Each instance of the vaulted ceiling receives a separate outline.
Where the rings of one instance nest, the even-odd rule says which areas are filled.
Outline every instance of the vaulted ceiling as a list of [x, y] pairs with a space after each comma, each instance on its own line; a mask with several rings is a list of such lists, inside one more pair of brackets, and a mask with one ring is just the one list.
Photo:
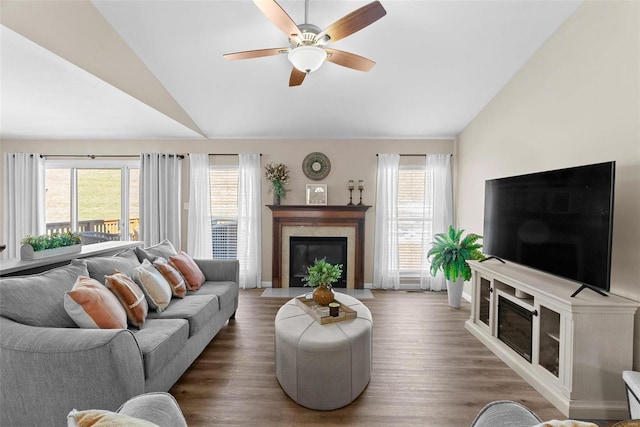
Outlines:
[[[542, 1], [512, 0], [482, 1], [381, 0], [388, 15], [360, 31], [335, 43], [333, 47], [373, 59], [378, 65], [366, 73], [327, 63], [307, 77], [301, 87], [287, 87], [291, 66], [285, 55], [227, 62], [221, 55], [236, 51], [287, 46], [287, 37], [249, 0], [93, 0], [60, 1], [54, 0], [2, 0], [0, 12], [0, 138], [80, 138], [84, 139], [187, 138], [354, 138], [443, 138], [456, 136], [480, 111], [580, 4], [580, 0]], [[313, 0], [309, 2], [309, 22], [323, 28], [369, 1]], [[304, 22], [305, 0], [277, 1], [298, 24]]]

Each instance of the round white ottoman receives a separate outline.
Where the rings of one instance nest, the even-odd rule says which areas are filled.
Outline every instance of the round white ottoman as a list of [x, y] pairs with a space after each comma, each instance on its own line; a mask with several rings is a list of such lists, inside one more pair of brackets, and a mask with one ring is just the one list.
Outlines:
[[372, 317], [368, 308], [355, 298], [344, 294], [336, 293], [336, 301], [357, 311], [357, 318], [323, 325], [317, 322], [292, 300], [281, 307], [276, 316], [275, 323], [275, 344], [276, 376], [282, 388], [291, 399], [305, 407], [317, 410], [333, 410], [347, 405], [357, 398], [370, 382], [372, 334]]

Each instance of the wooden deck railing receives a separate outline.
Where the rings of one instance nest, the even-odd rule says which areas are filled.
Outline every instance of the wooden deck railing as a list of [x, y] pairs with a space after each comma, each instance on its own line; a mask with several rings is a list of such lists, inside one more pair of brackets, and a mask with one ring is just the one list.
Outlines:
[[[78, 221], [78, 232], [97, 232], [113, 234], [120, 234], [119, 219], [109, 219], [107, 220], [97, 219], [95, 220]], [[55, 232], [60, 233], [72, 231], [70, 222], [46, 223], [46, 233], [49, 235]], [[139, 230], [139, 218], [133, 218], [129, 220], [130, 240], [138, 240]]]

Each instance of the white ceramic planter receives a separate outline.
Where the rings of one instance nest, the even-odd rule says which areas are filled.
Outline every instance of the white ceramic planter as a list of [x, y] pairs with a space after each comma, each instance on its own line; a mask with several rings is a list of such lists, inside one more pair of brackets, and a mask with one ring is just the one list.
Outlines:
[[459, 308], [461, 304], [464, 282], [464, 278], [458, 278], [458, 280], [454, 282], [448, 280], [446, 281], [448, 298], [449, 303], [450, 307], [455, 308]]
[[21, 246], [20, 252], [20, 256], [21, 260], [34, 260], [56, 256], [81, 252], [82, 246], [81, 244], [78, 244], [70, 246], [66, 246], [52, 249], [48, 249], [41, 251], [34, 251], [32, 245], [25, 244]]

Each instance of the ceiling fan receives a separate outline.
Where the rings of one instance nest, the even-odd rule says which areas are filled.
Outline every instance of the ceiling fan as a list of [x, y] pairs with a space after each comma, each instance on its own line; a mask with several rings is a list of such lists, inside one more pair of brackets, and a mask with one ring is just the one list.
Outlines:
[[308, 4], [309, 0], [305, 0], [305, 23], [297, 25], [275, 0], [254, 0], [254, 2], [270, 21], [289, 37], [289, 47], [253, 50], [224, 54], [224, 58], [230, 60], [246, 59], [277, 55], [287, 53], [289, 60], [293, 65], [288, 86], [300, 86], [308, 74], [318, 69], [326, 60], [335, 64], [361, 71], [368, 71], [375, 65], [374, 61], [352, 53], [326, 47], [326, 45], [346, 37], [366, 27], [386, 15], [386, 11], [379, 1], [374, 1], [346, 15], [323, 30], [316, 26], [308, 23]]

